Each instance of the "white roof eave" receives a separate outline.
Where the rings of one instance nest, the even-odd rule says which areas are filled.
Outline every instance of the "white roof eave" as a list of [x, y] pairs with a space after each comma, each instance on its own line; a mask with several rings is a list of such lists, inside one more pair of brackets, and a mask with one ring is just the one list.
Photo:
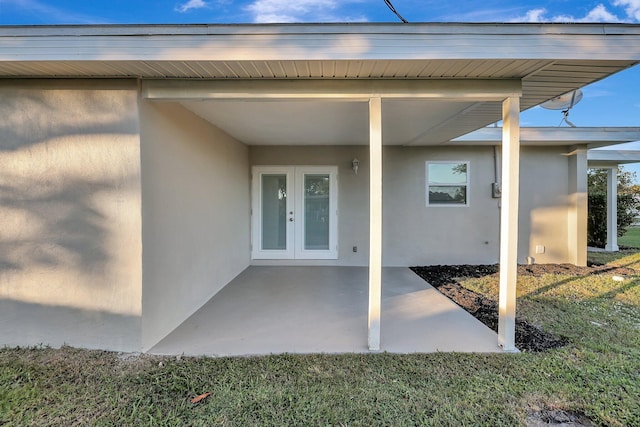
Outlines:
[[624, 24], [439, 24], [428, 23], [407, 24], [298, 24], [276, 25], [257, 24], [235, 25], [107, 25], [73, 26], [0, 26], [0, 61], [118, 60], [173, 61], [215, 60], [399, 60], [424, 59], [470, 59], [493, 60], [501, 59], [626, 60], [640, 61], [640, 25]]
[[[520, 140], [522, 145], [554, 146], [561, 145], [569, 146], [576, 145], [586, 145], [590, 148], [621, 144], [640, 140], [640, 127], [523, 127], [520, 131]], [[450, 141], [452, 145], [499, 145], [502, 140], [502, 127], [485, 127]]]
[[593, 168], [604, 167], [615, 167], [622, 164], [640, 163], [640, 150], [610, 150], [589, 150], [587, 154], [588, 166]]

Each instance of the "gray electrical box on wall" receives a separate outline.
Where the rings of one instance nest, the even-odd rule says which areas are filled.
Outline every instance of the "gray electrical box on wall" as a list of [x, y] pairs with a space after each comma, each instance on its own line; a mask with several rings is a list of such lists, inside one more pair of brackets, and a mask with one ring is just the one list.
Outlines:
[[496, 182], [492, 183], [492, 197], [495, 198], [500, 198], [501, 196], [501, 185], [499, 182]]

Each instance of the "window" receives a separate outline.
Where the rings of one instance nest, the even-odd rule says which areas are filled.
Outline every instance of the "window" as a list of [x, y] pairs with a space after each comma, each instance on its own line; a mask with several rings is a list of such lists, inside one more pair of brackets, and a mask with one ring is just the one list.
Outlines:
[[468, 178], [469, 162], [443, 161], [428, 161], [426, 164], [426, 181], [427, 183], [426, 206], [468, 206], [468, 191], [469, 183]]

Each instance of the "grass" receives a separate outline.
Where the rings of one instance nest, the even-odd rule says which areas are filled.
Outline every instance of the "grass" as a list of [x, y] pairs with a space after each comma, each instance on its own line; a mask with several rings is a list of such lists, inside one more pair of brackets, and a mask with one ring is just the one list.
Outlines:
[[636, 270], [640, 273], [640, 252], [633, 249], [624, 249], [617, 252], [588, 252], [588, 262], [598, 265], [606, 265], [614, 267], [627, 267]]
[[[463, 354], [447, 353], [404, 355], [381, 354], [359, 355], [281, 355], [247, 358], [171, 358], [60, 348], [0, 348], [0, 425], [136, 425], [244, 426], [249, 425], [327, 425], [344, 426], [403, 425], [510, 426], [526, 424], [527, 416], [554, 409], [585, 416], [595, 425], [620, 426], [640, 426], [640, 276], [627, 276], [623, 282], [614, 281], [611, 274], [581, 277], [550, 275], [539, 277], [519, 277], [518, 314], [546, 329], [570, 338], [568, 347], [544, 353], [498, 354]], [[465, 279], [463, 285], [493, 296], [497, 293], [495, 279]], [[640, 263], [640, 254], [620, 254], [611, 264], [633, 266]], [[206, 391], [214, 394], [196, 405], [190, 399]]]
[[618, 244], [624, 246], [632, 248], [640, 248], [640, 227], [634, 226], [636, 227], [629, 227], [624, 235], [618, 239]]

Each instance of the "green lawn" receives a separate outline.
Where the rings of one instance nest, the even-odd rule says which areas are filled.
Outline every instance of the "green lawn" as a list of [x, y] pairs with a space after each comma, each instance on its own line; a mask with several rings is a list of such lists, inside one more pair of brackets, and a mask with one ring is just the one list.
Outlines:
[[608, 265], [616, 267], [626, 267], [634, 269], [640, 274], [640, 252], [633, 249], [624, 249], [617, 252], [588, 252], [588, 262], [598, 265]]
[[629, 227], [624, 235], [618, 239], [618, 244], [622, 246], [630, 247], [635, 248], [640, 248], [640, 227]]
[[[596, 426], [640, 426], [640, 276], [628, 276], [618, 282], [610, 275], [580, 277], [549, 275], [538, 278], [519, 277], [518, 311], [526, 320], [570, 339], [570, 346], [544, 353], [497, 354], [339, 355], [283, 355], [248, 358], [164, 358], [72, 349], [0, 349], [0, 426], [38, 425], [170, 425], [211, 426], [284, 425], [369, 426], [373, 425], [496, 426], [524, 425], [528, 416], [545, 411], [564, 411], [586, 417]], [[463, 285], [490, 295], [497, 294], [497, 282], [486, 279], [465, 279]], [[640, 254], [619, 254], [612, 264], [636, 267], [640, 261]], [[189, 400], [205, 391], [213, 394], [196, 405]]]

